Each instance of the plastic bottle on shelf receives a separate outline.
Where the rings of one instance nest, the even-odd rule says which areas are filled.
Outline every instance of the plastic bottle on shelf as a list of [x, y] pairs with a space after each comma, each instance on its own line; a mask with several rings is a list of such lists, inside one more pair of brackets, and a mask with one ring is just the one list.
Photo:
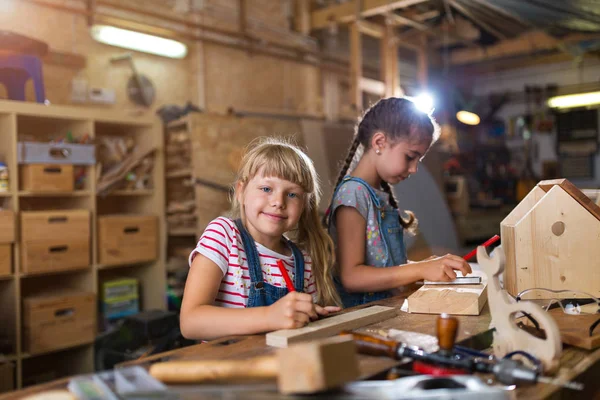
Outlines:
[[9, 177], [8, 168], [6, 164], [2, 162], [0, 162], [0, 192], [8, 192], [9, 190]]

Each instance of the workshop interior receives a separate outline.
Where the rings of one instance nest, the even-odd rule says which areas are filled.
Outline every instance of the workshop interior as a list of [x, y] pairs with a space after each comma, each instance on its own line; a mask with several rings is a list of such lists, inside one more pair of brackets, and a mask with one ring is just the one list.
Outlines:
[[[47, 399], [230, 398], [435, 399], [596, 398], [600, 393], [600, 3], [592, 1], [467, 0], [0, 0], [0, 398]], [[255, 225], [250, 190], [255, 175], [242, 175], [256, 143], [295, 149], [309, 165], [310, 190], [283, 174], [272, 179], [301, 187], [303, 194], [287, 193], [278, 209], [291, 214], [276, 244], [291, 252], [270, 267], [264, 265], [264, 252], [278, 253], [259, 239], [261, 226], [284, 226], [277, 215], [262, 225]], [[386, 291], [368, 287], [366, 274], [440, 264], [445, 267], [443, 279], [424, 275]], [[253, 331], [246, 329], [288, 299], [306, 298], [312, 294], [310, 317], [284, 329], [282, 317]], [[365, 193], [374, 221], [343, 196], [349, 186]], [[424, 151], [413, 139], [413, 125], [418, 118], [431, 126]], [[397, 101], [402, 107], [369, 126], [379, 108]], [[328, 294], [341, 302], [335, 311], [319, 300]], [[349, 213], [361, 221], [360, 230], [340, 221]], [[349, 280], [347, 270], [361, 267], [366, 277]], [[277, 195], [275, 189], [261, 187], [260, 199]], [[272, 304], [262, 302], [272, 289], [278, 294]], [[213, 269], [207, 281], [199, 275], [208, 264]], [[370, 260], [348, 267], [350, 256]], [[330, 259], [308, 251], [315, 248], [330, 252]], [[341, 249], [350, 236], [361, 245]], [[442, 263], [450, 258], [469, 274]], [[411, 211], [416, 217], [415, 229], [407, 222]], [[387, 228], [391, 206], [395, 228]], [[292, 222], [294, 206], [303, 214]], [[360, 302], [345, 302], [363, 292]], [[393, 257], [397, 245], [404, 261]]]

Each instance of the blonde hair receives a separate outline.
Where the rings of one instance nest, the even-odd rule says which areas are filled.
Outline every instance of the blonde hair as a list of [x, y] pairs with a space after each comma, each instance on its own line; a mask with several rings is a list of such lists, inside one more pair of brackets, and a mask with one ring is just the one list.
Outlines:
[[305, 191], [305, 206], [293, 235], [294, 242], [308, 253], [312, 259], [312, 271], [315, 278], [317, 293], [317, 303], [323, 305], [340, 305], [341, 301], [333, 283], [334, 247], [333, 242], [321, 224], [318, 211], [318, 206], [321, 196], [320, 182], [312, 161], [300, 148], [288, 141], [275, 138], [261, 138], [252, 142], [241, 161], [233, 191], [231, 218], [241, 218], [242, 222], [246, 224], [244, 213], [235, 191], [238, 186], [244, 188], [249, 181], [261, 171], [263, 176], [283, 179], [298, 185]]

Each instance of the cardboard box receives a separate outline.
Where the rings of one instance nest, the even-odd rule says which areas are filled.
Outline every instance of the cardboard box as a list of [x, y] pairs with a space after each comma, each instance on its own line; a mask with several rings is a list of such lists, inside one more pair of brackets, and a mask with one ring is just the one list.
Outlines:
[[27, 164], [21, 166], [22, 186], [22, 190], [34, 192], [72, 192], [74, 189], [74, 180], [73, 165], [61, 164], [54, 165], [52, 164]]
[[23, 344], [26, 352], [33, 354], [71, 347], [94, 342], [96, 333], [96, 297], [94, 293], [82, 292], [65, 292], [67, 293], [39, 295], [23, 299], [23, 315], [24, 337]]
[[115, 265], [156, 260], [158, 253], [158, 218], [155, 216], [138, 216], [123, 214], [98, 217], [98, 242], [99, 262], [105, 265]]

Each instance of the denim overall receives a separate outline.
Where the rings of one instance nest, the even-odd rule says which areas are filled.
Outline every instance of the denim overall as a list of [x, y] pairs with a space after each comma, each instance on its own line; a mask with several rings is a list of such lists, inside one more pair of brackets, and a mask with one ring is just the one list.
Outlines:
[[[287, 287], [278, 287], [264, 282], [263, 273], [255, 242], [252, 237], [247, 231], [239, 218], [235, 222], [240, 232], [249, 267], [251, 283], [247, 307], [252, 307], [269, 306], [277, 301], [289, 293]], [[287, 239], [287, 244], [291, 249], [293, 254], [295, 269], [295, 281], [294, 285], [297, 292], [303, 292], [304, 286], [304, 258], [299, 248], [291, 241]]]
[[[404, 243], [404, 228], [400, 225], [399, 218], [399, 212], [388, 203], [382, 204], [374, 189], [366, 182], [358, 177], [346, 176], [338, 186], [335, 191], [333, 198], [335, 199], [337, 193], [344, 182], [353, 181], [361, 184], [366, 188], [370, 198], [376, 209], [377, 220], [380, 232], [385, 247], [385, 251], [383, 261], [385, 267], [395, 266], [405, 264], [407, 260], [406, 251]], [[337, 289], [343, 303], [344, 307], [350, 307], [384, 299], [392, 295], [389, 291], [365, 293], [349, 293], [343, 288], [339, 276], [334, 279]], [[333, 202], [329, 207], [333, 210]], [[333, 218], [331, 218], [329, 224], [331, 225]]]

